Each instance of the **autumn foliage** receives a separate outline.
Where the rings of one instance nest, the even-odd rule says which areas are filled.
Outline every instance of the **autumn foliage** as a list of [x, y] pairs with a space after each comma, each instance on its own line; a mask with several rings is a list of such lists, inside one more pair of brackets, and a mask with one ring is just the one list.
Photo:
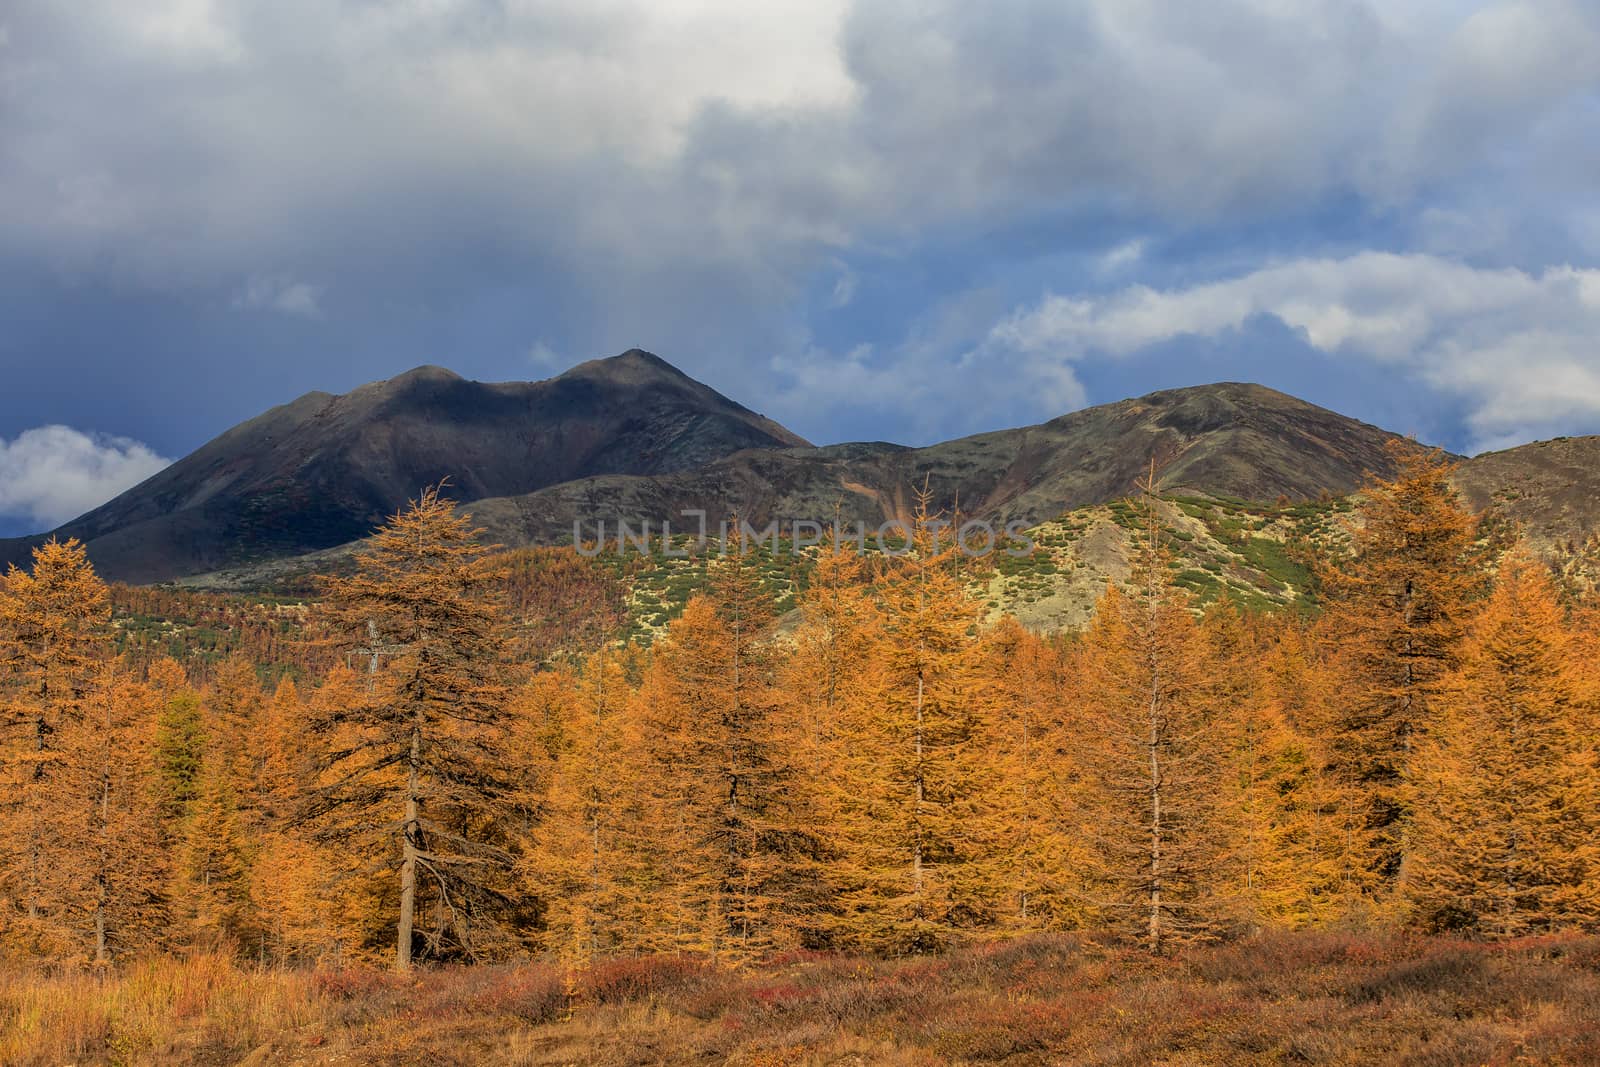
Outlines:
[[668, 958], [691, 968], [754, 968], [816, 950], [893, 957], [954, 951], [1004, 938], [1080, 930], [1143, 959], [1285, 930], [1407, 928], [1483, 939], [1555, 935], [1600, 925], [1594, 613], [1560, 594], [1544, 567], [1521, 550], [1492, 554], [1449, 487], [1447, 465], [1414, 450], [1356, 506], [1349, 551], [1322, 560], [1320, 616], [1251, 614], [1224, 601], [1203, 605], [1172, 580], [1170, 512], [1152, 476], [1132, 504], [1137, 523], [1125, 577], [1109, 584], [1083, 632], [1045, 637], [989, 613], [924, 497], [904, 552], [818, 546], [797, 609], [781, 618], [739, 541], [707, 565], [705, 585], [651, 646], [615, 642], [620, 580], [548, 553], [497, 556], [437, 486], [390, 520], [298, 624], [305, 654], [288, 656], [267, 639], [191, 665], [118, 637], [107, 592], [78, 544], [50, 542], [0, 584], [0, 949], [9, 958], [115, 964], [165, 951], [280, 966], [548, 963], [568, 1004], [625, 959]]

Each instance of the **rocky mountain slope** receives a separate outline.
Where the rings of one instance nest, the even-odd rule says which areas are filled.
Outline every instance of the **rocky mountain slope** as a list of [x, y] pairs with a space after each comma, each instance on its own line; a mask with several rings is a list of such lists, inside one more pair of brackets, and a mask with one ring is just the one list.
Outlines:
[[[168, 580], [235, 589], [294, 586], [298, 577], [347, 560], [356, 542], [426, 484], [447, 476], [491, 539], [509, 546], [560, 543], [604, 520], [614, 538], [617, 520], [692, 527], [681, 511], [701, 508], [715, 521], [734, 513], [758, 526], [797, 519], [876, 526], [910, 516], [916, 488], [927, 485], [935, 508], [962, 516], [1035, 527], [1050, 549], [1033, 564], [1002, 567], [991, 593], [996, 606], [1054, 626], [1081, 617], [1084, 597], [1119, 572], [1118, 504], [1154, 460], [1175, 532], [1187, 531], [1184, 572], [1197, 592], [1229, 591], [1248, 600], [1289, 604], [1299, 596], [1286, 547], [1312, 534], [1370, 474], [1388, 474], [1391, 433], [1258, 385], [1227, 383], [1164, 391], [1068, 414], [1040, 425], [997, 431], [919, 449], [874, 441], [813, 448], [793, 433], [697, 383], [655, 356], [636, 350], [540, 382], [484, 384], [430, 366], [338, 396], [315, 392], [240, 425], [149, 481], [56, 532], [85, 540], [103, 573], [132, 583]], [[1600, 437], [1545, 442], [1465, 460], [1456, 479], [1469, 503], [1519, 525], [1537, 550], [1572, 570], [1588, 555], [1600, 561]], [[33, 541], [0, 542], [0, 560], [24, 560]]]
[[1040, 425], [988, 433], [917, 449], [873, 443], [737, 454], [691, 470], [660, 477], [596, 477], [557, 485], [519, 498], [479, 500], [472, 511], [498, 541], [509, 544], [571, 540], [575, 521], [591, 532], [597, 522], [675, 521], [682, 509], [701, 508], [714, 517], [736, 513], [759, 526], [771, 521], [841, 519], [875, 528], [887, 520], [908, 518], [917, 488], [927, 485], [938, 509], [1003, 524], [1014, 520], [1033, 525], [1082, 506], [1116, 500], [1128, 495], [1153, 460], [1161, 471], [1162, 490], [1262, 501], [1296, 501], [1349, 494], [1372, 472], [1389, 473], [1392, 464], [1384, 444], [1396, 435], [1258, 385], [1222, 383], [1167, 391], [1074, 412]]
[[[491, 384], [469, 381], [439, 367], [425, 367], [339, 395], [311, 393], [230, 430], [151, 479], [53, 533], [84, 540], [102, 574], [130, 582], [153, 581], [327, 549], [363, 537], [427, 484], [448, 476], [459, 499], [469, 501], [531, 492], [560, 482], [600, 475], [661, 475], [693, 468], [740, 450], [806, 446], [805, 440], [693, 380], [652, 354], [634, 349], [615, 358], [591, 361], [545, 382]], [[0, 562], [23, 561], [38, 538], [0, 542]]]

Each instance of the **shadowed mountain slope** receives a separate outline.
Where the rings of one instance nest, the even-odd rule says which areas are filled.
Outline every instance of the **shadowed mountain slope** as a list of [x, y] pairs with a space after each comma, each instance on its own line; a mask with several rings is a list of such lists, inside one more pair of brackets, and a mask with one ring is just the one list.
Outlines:
[[[524, 494], [572, 479], [611, 474], [660, 475], [692, 468], [740, 450], [805, 446], [805, 440], [693, 380], [654, 355], [635, 349], [616, 357], [588, 362], [545, 382], [492, 384], [468, 381], [443, 368], [425, 367], [339, 395], [313, 392], [235, 427], [137, 487], [53, 532], [86, 541], [95, 564], [109, 577], [132, 582], [153, 581], [332, 547], [363, 537], [427, 484], [448, 477], [461, 500]], [[0, 561], [24, 561], [38, 537], [0, 542]]]
[[595, 521], [675, 520], [683, 508], [703, 508], [714, 518], [735, 512], [760, 525], [774, 519], [829, 521], [837, 511], [846, 522], [878, 523], [909, 516], [915, 488], [928, 485], [937, 508], [997, 522], [1040, 522], [1082, 505], [1107, 502], [1128, 495], [1153, 459], [1160, 469], [1163, 490], [1271, 501], [1281, 496], [1295, 500], [1350, 493], [1372, 472], [1389, 473], [1392, 466], [1384, 445], [1394, 434], [1261, 386], [1236, 382], [1164, 391], [1075, 412], [1036, 426], [993, 432], [916, 449], [878, 443], [740, 453], [691, 470], [655, 477], [597, 477], [566, 483], [513, 499], [484, 499], [473, 506], [474, 517], [506, 544], [570, 539], [575, 519], [593, 531]]

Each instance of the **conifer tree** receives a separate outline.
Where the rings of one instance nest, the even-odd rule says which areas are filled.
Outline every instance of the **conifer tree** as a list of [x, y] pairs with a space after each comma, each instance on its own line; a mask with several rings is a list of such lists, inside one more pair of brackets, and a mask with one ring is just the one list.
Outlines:
[[772, 608], [740, 541], [734, 539], [726, 556], [710, 565], [710, 594], [691, 601], [657, 653], [642, 694], [640, 732], [652, 814], [650, 856], [659, 866], [676, 947], [707, 952], [715, 958], [738, 962], [799, 942], [805, 934], [817, 891], [815, 826], [807, 807], [803, 779], [801, 731], [776, 686], [774, 652], [770, 639]]
[[245, 943], [240, 946], [247, 952], [254, 946], [259, 962], [283, 965], [299, 960], [318, 959], [336, 950], [337, 941], [334, 913], [325, 894], [329, 881], [326, 858], [306, 840], [290, 832], [268, 828], [253, 845], [248, 885], [248, 903], [253, 922]]
[[222, 662], [205, 696], [206, 728], [209, 748], [231, 779], [230, 785], [243, 810], [254, 820], [254, 787], [258, 769], [256, 758], [262, 739], [259, 729], [266, 702], [254, 664], [242, 655], [235, 653]]
[[187, 823], [181, 859], [183, 913], [195, 941], [208, 946], [226, 945], [243, 950], [257, 940], [250, 890], [251, 854], [234, 787], [234, 775], [226, 755], [219, 751], [208, 760], [203, 770], [199, 796]]
[[1224, 771], [1208, 671], [1212, 667], [1185, 593], [1171, 584], [1152, 471], [1137, 501], [1140, 522], [1130, 595], [1109, 584], [1080, 646], [1075, 669], [1077, 757], [1095, 788], [1085, 820], [1097, 882], [1095, 903], [1105, 922], [1140, 939], [1152, 953], [1217, 935], [1226, 918], [1220, 874], [1223, 824], [1219, 793]]
[[155, 723], [155, 752], [156, 778], [154, 786], [158, 804], [158, 816], [169, 839], [180, 835], [200, 791], [200, 783], [206, 748], [203, 707], [199, 694], [184, 684], [167, 690]]
[[862, 555], [853, 545], [822, 546], [799, 607], [801, 621], [795, 633], [795, 643], [782, 666], [783, 690], [796, 705], [803, 727], [803, 739], [809, 754], [809, 772], [815, 779], [826, 756], [827, 743], [850, 691], [860, 684], [882, 625]]
[[561, 734], [568, 739], [553, 766], [535, 844], [521, 865], [526, 881], [543, 906], [548, 943], [570, 969], [581, 970], [601, 956], [641, 949], [648, 905], [636, 892], [639, 822], [645, 816], [640, 803], [640, 772], [628, 736], [628, 710], [632, 695], [614, 654], [605, 649], [589, 657], [580, 676], [555, 671], [545, 677], [562, 682], [567, 699]]
[[253, 791], [264, 825], [276, 831], [289, 815], [308, 774], [302, 740], [305, 715], [298, 688], [291, 676], [285, 675], [280, 680], [270, 701], [263, 707], [260, 725], [252, 734], [255, 775]]
[[46, 950], [56, 946], [71, 920], [63, 912], [68, 898], [67, 873], [54, 852], [62, 826], [85, 819], [96, 797], [69, 790], [63, 779], [62, 734], [84, 718], [100, 666], [110, 655], [108, 595], [79, 542], [51, 540], [34, 550], [31, 572], [10, 568], [0, 590], [0, 733], [0, 899], [9, 898], [22, 912], [23, 938]]
[[1501, 938], [1592, 924], [1600, 918], [1600, 785], [1593, 742], [1593, 711], [1580, 704], [1573, 672], [1571, 641], [1556, 590], [1546, 570], [1521, 551], [1506, 559], [1495, 591], [1459, 648], [1458, 665], [1435, 689], [1436, 718], [1418, 745], [1414, 853], [1406, 867], [1405, 892], [1416, 920], [1433, 928], [1466, 928]]
[[303, 815], [316, 824], [320, 839], [345, 847], [392, 871], [400, 897], [392, 913], [397, 970], [408, 970], [419, 946], [426, 955], [479, 957], [507, 943], [513, 933], [501, 922], [511, 905], [510, 797], [513, 787], [505, 766], [510, 726], [505, 668], [506, 630], [502, 604], [503, 569], [477, 540], [477, 532], [435, 485], [374, 534], [353, 576], [326, 580], [342, 631], [363, 641], [375, 634], [396, 648], [350, 707], [315, 701], [311, 729], [322, 741], [320, 783]]
[[1227, 879], [1225, 890], [1237, 918], [1251, 929], [1306, 926], [1331, 919], [1348, 903], [1344, 882], [1344, 824], [1338, 796], [1325, 779], [1323, 746], [1296, 726], [1296, 722], [1323, 721], [1330, 694], [1326, 669], [1309, 657], [1300, 632], [1293, 620], [1273, 619], [1269, 648], [1243, 638], [1243, 623], [1232, 607], [1207, 611], [1204, 622], [1215, 677], [1221, 681], [1216, 712], [1218, 736], [1226, 751], [1220, 797], [1224, 807], [1222, 868]]
[[251, 760], [257, 771], [252, 793], [257, 812], [254, 828], [247, 835], [249, 870], [247, 890], [250, 925], [241, 935], [241, 947], [247, 951], [253, 947], [259, 962], [280, 964], [323, 956], [334, 944], [333, 918], [324, 894], [329, 878], [324, 857], [290, 825], [294, 810], [313, 773], [302, 741], [307, 714], [296, 683], [286, 674], [279, 681], [270, 700], [261, 707], [259, 723], [252, 732]]
[[160, 943], [168, 932], [168, 855], [161, 840], [153, 793], [150, 726], [160, 699], [148, 687], [134, 683], [106, 664], [88, 696], [83, 715], [62, 725], [60, 776], [51, 786], [70, 798], [86, 798], [87, 804], [64, 806], [54, 827], [49, 861], [58, 866], [65, 890], [65, 905], [73, 941], [86, 947], [97, 965], [108, 965], [115, 955]]
[[920, 495], [909, 551], [893, 561], [877, 585], [883, 628], [861, 680], [847, 700], [830, 743], [829, 799], [835, 936], [840, 942], [892, 951], [929, 951], [963, 938], [993, 920], [1002, 898], [996, 852], [998, 829], [991, 694], [984, 688], [977, 631], [981, 611], [952, 574], [953, 546], [940, 550], [935, 543], [936, 524], [925, 489]]
[[1433, 685], [1456, 664], [1456, 649], [1484, 585], [1483, 565], [1475, 546], [1476, 524], [1448, 481], [1455, 468], [1436, 452], [1398, 441], [1391, 448], [1399, 471], [1393, 480], [1379, 480], [1365, 491], [1354, 532], [1353, 557], [1324, 575], [1329, 604], [1325, 632], [1338, 649], [1345, 672], [1339, 683], [1341, 698], [1320, 733], [1330, 739], [1330, 769], [1359, 824], [1352, 876], [1378, 899], [1386, 898], [1399, 877], [1406, 846], [1413, 739], [1428, 723]]
[[1089, 862], [1077, 822], [1086, 789], [1091, 789], [1070, 753], [1071, 740], [1064, 726], [1068, 711], [1066, 669], [1058, 649], [1007, 617], [986, 637], [983, 677], [996, 702], [993, 757], [1000, 772], [996, 797], [999, 821], [1000, 883], [1004, 891], [1000, 922], [1007, 928], [1022, 930], [1076, 926], [1085, 919], [1083, 874]]

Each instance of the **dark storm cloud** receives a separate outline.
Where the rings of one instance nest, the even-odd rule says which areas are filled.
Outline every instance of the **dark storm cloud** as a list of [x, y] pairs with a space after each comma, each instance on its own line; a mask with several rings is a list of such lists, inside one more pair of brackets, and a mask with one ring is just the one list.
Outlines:
[[817, 3], [286, 2], [22, 3], [0, 15], [0, 309], [7, 317], [0, 439], [52, 423], [136, 438], [171, 456], [268, 404], [437, 361], [482, 378], [540, 376], [570, 362], [640, 344], [813, 438], [926, 439], [1051, 416], [1075, 405], [1195, 377], [1275, 377], [1306, 396], [1350, 408], [1349, 380], [1400, 378], [1417, 395], [1416, 421], [1457, 447], [1600, 423], [1600, 365], [1592, 354], [1600, 215], [1588, 194], [1600, 145], [1600, 13], [1581, 1], [1378, 4], [1344, 0]]

